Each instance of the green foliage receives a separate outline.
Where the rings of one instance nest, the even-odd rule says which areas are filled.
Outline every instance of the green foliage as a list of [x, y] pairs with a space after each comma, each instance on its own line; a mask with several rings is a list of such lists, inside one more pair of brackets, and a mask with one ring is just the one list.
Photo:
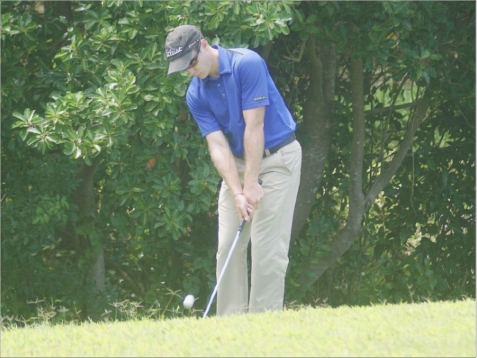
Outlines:
[[[184, 105], [182, 97], [185, 93], [187, 78], [165, 78], [166, 65], [157, 43], [163, 43], [164, 35], [159, 29], [164, 20], [156, 21], [163, 16], [161, 3], [156, 5], [154, 17], [149, 12], [142, 12], [138, 20], [140, 4], [125, 3], [120, 8], [103, 6], [99, 3], [86, 6], [77, 2], [76, 9], [79, 14], [65, 34], [67, 41], [38, 76], [38, 82], [50, 87], [51, 100], [42, 106], [28, 105], [35, 108], [12, 112], [15, 119], [12, 128], [20, 130], [15, 133], [31, 147], [39, 149], [47, 158], [59, 150], [72, 168], [80, 160], [91, 166], [96, 159], [102, 163], [96, 174], [98, 204], [101, 208], [95, 225], [79, 225], [72, 234], [72, 226], [62, 229], [66, 224], [64, 210], [73, 207], [75, 186], [62, 197], [52, 196], [47, 191], [37, 195], [40, 202], [34, 209], [36, 214], [28, 223], [42, 224], [50, 229], [50, 240], [55, 243], [66, 242], [70, 263], [77, 274], [85, 270], [98, 249], [96, 237], [111, 238], [106, 244], [106, 260], [113, 270], [106, 292], [111, 300], [118, 297], [117, 281], [126, 274], [135, 294], [144, 300], [154, 283], [166, 280], [169, 270], [174, 270], [179, 277], [182, 258], [193, 247], [175, 241], [190, 236], [192, 217], [213, 210], [214, 193], [218, 182], [217, 175], [207, 157], [207, 151], [190, 118], [184, 118]], [[4, 307], [10, 307], [3, 313], [19, 315], [21, 310], [10, 310], [12, 301], [26, 301], [62, 295], [61, 291], [46, 294], [33, 290], [20, 297], [4, 296]], [[92, 251], [83, 258], [83, 250], [71, 241], [78, 240], [78, 235], [91, 239]], [[137, 21], [149, 31], [128, 31], [126, 35], [121, 25], [130, 25]], [[183, 287], [179, 279], [168, 283], [168, 287]], [[130, 297], [132, 288], [126, 287], [122, 297]], [[170, 257], [170, 265], [164, 265], [160, 257]], [[45, 250], [45, 244], [36, 246], [36, 254]], [[8, 241], [8, 227], [3, 232], [5, 245]], [[143, 275], [146, 281], [132, 279], [137, 275]], [[3, 253], [8, 254], [12, 250], [4, 245]], [[48, 267], [42, 268], [41, 259], [37, 271], [42, 272]], [[59, 268], [60, 260], [52, 266]], [[121, 57], [111, 59], [112, 54]], [[71, 261], [71, 255], [78, 258]]]
[[[178, 304], [181, 297], [169, 295], [170, 291], [192, 293], [203, 306], [215, 282], [216, 195], [219, 178], [209, 158], [206, 145], [186, 108], [184, 97], [190, 78], [179, 75], [166, 77], [167, 62], [162, 52], [167, 31], [186, 22], [199, 26], [210, 43], [271, 50], [267, 59], [270, 70], [298, 123], [302, 123], [310, 74], [304, 41], [313, 36], [321, 49], [332, 43], [337, 47], [336, 95], [334, 99], [332, 147], [320, 190], [300, 237], [292, 243], [286, 300], [301, 303], [327, 302], [332, 305], [451, 299], [475, 295], [475, 44], [475, 5], [471, 3], [417, 2], [346, 2], [238, 1], [144, 2], [114, 1], [90, 2], [70, 1], [71, 16], [62, 13], [59, 4], [44, 2], [44, 13], [32, 2], [2, 2], [2, 316], [34, 317], [37, 313], [30, 301], [44, 300], [71, 311], [101, 317], [115, 301], [138, 300], [148, 308]], [[389, 164], [416, 108], [413, 103], [424, 95], [432, 99], [432, 110], [413, 140], [413, 148], [394, 179], [367, 213], [359, 239], [315, 284], [308, 287], [295, 283], [298, 275], [312, 275], [310, 268], [328, 256], [337, 233], [343, 228], [349, 209], [349, 158], [351, 138], [351, 89], [348, 66], [352, 58], [363, 57], [365, 67], [366, 151], [363, 166], [364, 190]], [[104, 250], [106, 273], [105, 289], [98, 291], [87, 273], [99, 251]], [[299, 127], [300, 142], [306, 147], [307, 134]], [[90, 179], [94, 197], [84, 193]], [[87, 309], [92, 300], [97, 307]]]
[[[335, 43], [338, 49], [339, 73], [335, 102], [334, 125], [336, 129], [328, 166], [315, 206], [309, 217], [309, 223], [291, 249], [289, 284], [288, 300], [311, 303], [324, 301], [332, 305], [386, 302], [415, 302], [430, 299], [450, 299], [475, 295], [475, 155], [475, 113], [474, 63], [475, 37], [473, 31], [475, 24], [467, 22], [475, 12], [475, 6], [462, 3], [457, 8], [438, 2], [420, 4], [407, 2], [355, 3], [324, 2], [319, 4], [305, 4], [297, 10], [296, 22], [292, 26], [302, 40], [314, 33], [324, 43]], [[414, 111], [412, 103], [424, 94], [433, 98], [432, 110], [413, 142], [412, 150], [397, 175], [371, 208], [363, 223], [363, 230], [357, 241], [325, 274], [314, 286], [305, 287], [296, 283], [296, 277], [307, 273], [307, 269], [326, 255], [349, 213], [349, 157], [352, 134], [350, 129], [351, 105], [351, 87], [346, 72], [351, 56], [363, 56], [365, 63], [365, 82], [366, 136], [363, 177], [364, 191], [389, 164], [408, 126]], [[296, 108], [303, 107], [300, 94], [305, 92], [309, 76], [295, 67], [274, 68], [276, 76], [289, 86], [291, 76], [298, 78], [290, 92], [297, 99], [289, 105]], [[320, 7], [328, 11], [312, 12]], [[334, 23], [337, 31], [328, 31]], [[302, 142], [306, 143], [306, 134], [302, 134]], [[296, 50], [290, 54], [296, 58]]]

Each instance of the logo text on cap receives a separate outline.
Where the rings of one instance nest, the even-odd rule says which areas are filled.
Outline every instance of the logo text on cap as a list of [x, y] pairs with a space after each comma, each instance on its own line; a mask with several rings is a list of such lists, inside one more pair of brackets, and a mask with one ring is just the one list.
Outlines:
[[181, 52], [182, 52], [183, 48], [181, 45], [180, 47], [173, 49], [169, 49], [171, 48], [166, 49], [166, 57], [171, 57]]

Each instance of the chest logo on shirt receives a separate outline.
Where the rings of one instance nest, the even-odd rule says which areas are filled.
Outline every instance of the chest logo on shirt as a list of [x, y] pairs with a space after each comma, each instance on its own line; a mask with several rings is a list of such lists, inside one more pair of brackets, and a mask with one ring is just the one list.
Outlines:
[[265, 95], [264, 97], [258, 97], [254, 98], [254, 101], [258, 101], [266, 99]]

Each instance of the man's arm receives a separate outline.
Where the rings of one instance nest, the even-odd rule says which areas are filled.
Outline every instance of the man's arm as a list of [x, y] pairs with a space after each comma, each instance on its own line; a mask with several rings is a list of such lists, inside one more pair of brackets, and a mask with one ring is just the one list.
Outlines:
[[[238, 173], [236, 162], [228, 143], [224, 135], [221, 131], [216, 131], [207, 135], [206, 139], [208, 143], [209, 151], [212, 160], [221, 177], [227, 184], [234, 196], [235, 203], [239, 217], [249, 221], [253, 212], [253, 206], [248, 203], [244, 194]], [[242, 194], [234, 195], [236, 193], [240, 193]]]
[[264, 122], [265, 108], [264, 106], [242, 111], [246, 125], [244, 136], [244, 146], [246, 167], [244, 177], [244, 189], [243, 191], [248, 203], [256, 208], [264, 193], [262, 188], [258, 182], [258, 176], [264, 150]]

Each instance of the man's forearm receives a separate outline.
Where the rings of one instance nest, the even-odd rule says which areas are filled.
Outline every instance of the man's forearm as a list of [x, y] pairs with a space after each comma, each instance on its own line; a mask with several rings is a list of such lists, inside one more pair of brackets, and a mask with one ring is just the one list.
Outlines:
[[259, 185], [258, 179], [264, 148], [264, 121], [265, 107], [260, 107], [249, 110], [243, 112], [246, 125], [244, 136], [245, 168], [244, 179], [244, 186], [243, 191], [248, 204], [252, 206], [249, 210], [249, 212], [253, 212], [257, 207], [264, 194], [263, 188]]
[[233, 193], [242, 192], [242, 187], [239, 176], [235, 160], [231, 152], [227, 152], [215, 150], [210, 152], [211, 158], [222, 179], [225, 181]]
[[245, 186], [251, 183], [257, 183], [259, 171], [263, 155], [264, 147], [264, 136], [263, 129], [257, 128], [252, 128], [248, 126], [245, 132], [244, 139], [245, 157], [246, 167], [244, 175], [244, 182]]
[[[223, 180], [226, 182], [233, 196], [238, 216], [248, 221], [253, 213], [253, 207], [249, 205], [243, 191], [235, 159], [222, 133], [217, 132], [208, 136], [207, 139], [209, 143], [209, 147], [210, 155], [215, 166]], [[239, 193], [242, 195], [237, 195]]]
[[262, 107], [244, 112], [244, 117], [246, 121], [246, 126], [244, 136], [244, 149], [246, 166], [244, 176], [244, 186], [248, 186], [253, 183], [253, 184], [257, 183], [259, 171], [263, 155], [264, 147], [264, 137], [263, 122], [265, 109]]
[[235, 159], [225, 138], [222, 132], [213, 132], [207, 136], [207, 139], [209, 148], [209, 152], [214, 165], [222, 178], [227, 184], [233, 193], [242, 192], [242, 188]]

